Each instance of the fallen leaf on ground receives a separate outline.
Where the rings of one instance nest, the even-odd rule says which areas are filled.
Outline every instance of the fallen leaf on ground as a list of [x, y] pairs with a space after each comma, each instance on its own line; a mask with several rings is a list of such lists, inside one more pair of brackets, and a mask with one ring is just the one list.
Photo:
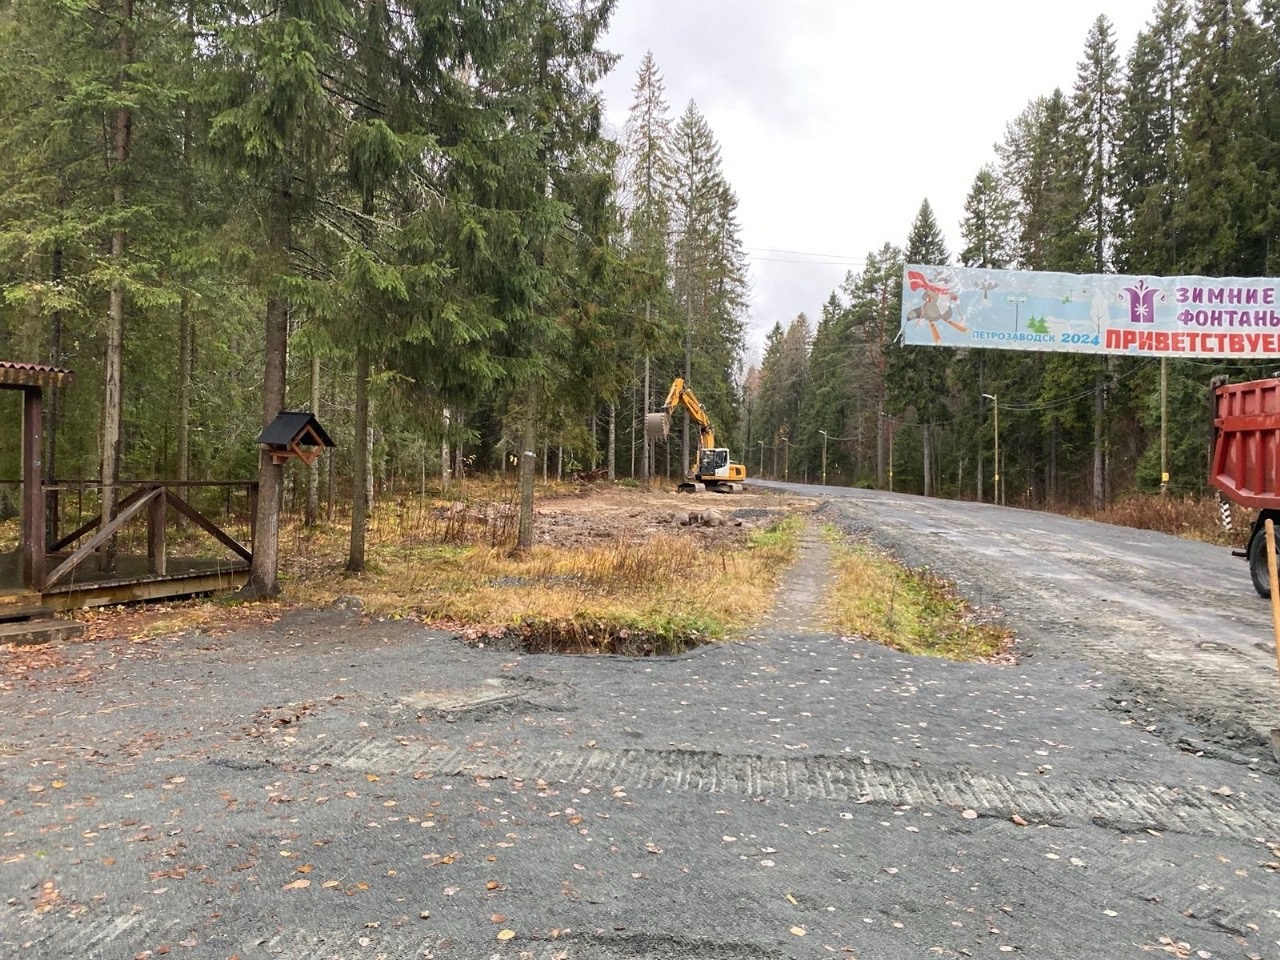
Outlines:
[[499, 931], [496, 938], [500, 941], [507, 941], [512, 939], [516, 936], [515, 931], [509, 929], [504, 929]]
[[301, 878], [283, 885], [282, 890], [290, 890], [303, 889], [310, 886], [311, 881], [307, 879]]

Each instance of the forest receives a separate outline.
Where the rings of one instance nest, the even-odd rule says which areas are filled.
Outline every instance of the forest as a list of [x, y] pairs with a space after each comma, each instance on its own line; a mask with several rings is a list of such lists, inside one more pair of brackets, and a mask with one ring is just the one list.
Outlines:
[[[643, 416], [684, 375], [750, 476], [862, 484], [935, 495], [990, 499], [995, 432], [988, 395], [999, 397], [1002, 498], [1021, 505], [1102, 504], [1119, 494], [1160, 488], [1161, 373], [1167, 381], [1169, 490], [1203, 489], [1209, 377], [1256, 377], [1269, 366], [1123, 358], [904, 348], [897, 340], [904, 262], [1149, 275], [1269, 276], [1280, 263], [1280, 1], [1162, 0], [1124, 58], [1105, 15], [1088, 32], [1073, 89], [1037, 94], [1008, 126], [968, 192], [959, 251], [949, 251], [929, 204], [830, 294], [815, 321], [803, 314], [774, 324], [759, 365], [746, 365], [750, 281], [735, 196], [712, 128], [694, 102], [673, 110], [653, 56], [638, 67], [624, 130], [605, 130], [598, 82], [617, 62], [604, 43], [614, 0], [0, 0], [0, 358], [75, 370], [75, 385], [45, 405], [43, 470], [47, 483], [91, 481], [106, 516], [123, 479], [259, 480], [258, 536], [271, 541], [281, 512], [350, 523], [349, 570], [361, 570], [368, 513], [401, 495], [456, 489], [472, 474], [509, 477], [520, 498], [519, 544], [531, 541], [533, 483], [594, 471], [637, 481], [681, 475], [698, 440], [684, 423], [667, 443], [645, 443]], [[280, 410], [312, 410], [338, 446], [313, 466], [280, 468], [255, 446], [256, 433]], [[0, 506], [16, 500], [18, 400], [0, 395], [6, 428], [0, 446]], [[274, 592], [274, 547], [254, 552], [256, 589]]]

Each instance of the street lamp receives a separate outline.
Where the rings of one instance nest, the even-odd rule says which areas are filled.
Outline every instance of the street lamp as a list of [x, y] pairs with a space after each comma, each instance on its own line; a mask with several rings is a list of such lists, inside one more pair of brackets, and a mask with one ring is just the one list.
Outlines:
[[780, 439], [784, 447], [784, 463], [783, 467], [784, 477], [784, 482], [789, 481], [789, 438], [785, 436]]
[[1015, 307], [1015, 333], [1018, 329], [1018, 323], [1019, 307], [1026, 302], [1026, 296], [1018, 294], [1011, 294], [1006, 297], [1007, 302]]
[[823, 438], [822, 457], [822, 485], [826, 485], [827, 445], [828, 435], [824, 429], [819, 431]]
[[759, 473], [760, 477], [764, 478], [764, 440], [759, 440], [758, 442], [760, 446], [760, 462]]
[[[896, 417], [892, 418], [887, 418], [889, 437], [888, 448], [888, 488], [891, 493], [893, 491], [894, 471], [894, 437], [896, 430]], [[882, 412], [882, 417], [886, 416]]]
[[981, 397], [993, 400], [994, 408], [994, 501], [997, 505], [1001, 503], [1000, 492], [1000, 470], [999, 447], [999, 408], [997, 395], [984, 393]]

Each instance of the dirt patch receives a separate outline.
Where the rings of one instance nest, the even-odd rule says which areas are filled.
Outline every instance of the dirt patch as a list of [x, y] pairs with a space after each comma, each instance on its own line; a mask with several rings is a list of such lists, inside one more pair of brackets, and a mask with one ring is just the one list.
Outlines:
[[[568, 495], [541, 498], [536, 504], [535, 540], [540, 544], [561, 547], [589, 546], [607, 542], [640, 543], [660, 534], [676, 534], [692, 538], [710, 549], [742, 545], [752, 529], [763, 528], [793, 512], [812, 509], [814, 500], [770, 492], [748, 490], [737, 494], [681, 494], [669, 488], [647, 490], [604, 484], [590, 484]], [[723, 519], [723, 524], [715, 524], [715, 514]]]

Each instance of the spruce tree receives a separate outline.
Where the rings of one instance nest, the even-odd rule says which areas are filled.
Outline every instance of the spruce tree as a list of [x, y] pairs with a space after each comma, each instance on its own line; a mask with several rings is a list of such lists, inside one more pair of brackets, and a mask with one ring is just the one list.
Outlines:
[[1176, 170], [1186, 190], [1175, 207], [1173, 220], [1182, 272], [1212, 276], [1257, 276], [1266, 269], [1271, 211], [1258, 199], [1268, 196], [1267, 175], [1261, 165], [1267, 153], [1260, 107], [1258, 64], [1264, 41], [1244, 0], [1198, 0], [1194, 8], [1194, 26], [1187, 38], [1187, 112], [1180, 134]]
[[961, 232], [965, 245], [960, 254], [960, 261], [964, 266], [997, 269], [1007, 268], [1013, 257], [1011, 237], [1015, 225], [1013, 217], [1014, 209], [1004, 184], [992, 165], [984, 165], [975, 177], [965, 201]]
[[[210, 38], [211, 81], [205, 90], [205, 102], [212, 114], [210, 141], [217, 153], [243, 175], [260, 212], [262, 228], [254, 243], [260, 267], [256, 278], [265, 296], [262, 423], [270, 423], [284, 408], [290, 310], [303, 285], [303, 271], [293, 258], [296, 223], [317, 202], [320, 183], [331, 166], [339, 132], [346, 119], [331, 97], [325, 78], [342, 73], [342, 39], [351, 22], [350, 12], [340, 0], [282, 0], [274, 5], [247, 0], [229, 6], [223, 27]], [[247, 598], [278, 595], [278, 538], [284, 471], [265, 448], [259, 453], [256, 533], [250, 577], [242, 591]]]
[[1084, 59], [1080, 62], [1073, 94], [1072, 107], [1084, 160], [1083, 184], [1085, 205], [1084, 226], [1088, 233], [1093, 256], [1092, 273], [1109, 272], [1113, 257], [1116, 198], [1114, 189], [1120, 93], [1119, 65], [1113, 28], [1105, 15], [1099, 15], [1087, 35]]
[[1117, 226], [1117, 270], [1126, 274], [1160, 274], [1176, 270], [1177, 253], [1172, 230], [1173, 208], [1180, 191], [1174, 159], [1182, 118], [1185, 82], [1183, 43], [1186, 29], [1185, 0], [1160, 0], [1152, 24], [1138, 36], [1128, 61], [1119, 117], [1119, 144], [1116, 158]]
[[[672, 218], [674, 298], [677, 306], [677, 322], [682, 324], [683, 363], [676, 372], [692, 385], [714, 423], [725, 429], [736, 420], [735, 376], [743, 346], [743, 313], [746, 302], [747, 278], [736, 215], [737, 199], [723, 175], [719, 144], [702, 114], [691, 101], [677, 123], [672, 142], [672, 179], [668, 190]], [[691, 463], [691, 434], [686, 416], [682, 432], [681, 463]]]
[[632, 431], [643, 437], [642, 476], [647, 484], [653, 473], [653, 443], [643, 436], [643, 416], [654, 407], [653, 353], [674, 340], [674, 313], [669, 294], [671, 255], [668, 189], [672, 178], [671, 138], [672, 128], [663, 79], [651, 51], [647, 51], [639, 67], [624, 133], [620, 183], [621, 202], [627, 237], [627, 253], [637, 284], [632, 296], [643, 311], [641, 369], [641, 399], [638, 423], [633, 422]]
[[[949, 350], [932, 347], [907, 347], [899, 345], [889, 352], [890, 397], [896, 413], [911, 411], [919, 425], [922, 460], [922, 491], [925, 496], [933, 495], [935, 486], [935, 425], [947, 419], [948, 404], [947, 369], [949, 362]], [[945, 267], [951, 260], [944, 239], [929, 202], [924, 199], [909, 232], [905, 251], [906, 263]]]

